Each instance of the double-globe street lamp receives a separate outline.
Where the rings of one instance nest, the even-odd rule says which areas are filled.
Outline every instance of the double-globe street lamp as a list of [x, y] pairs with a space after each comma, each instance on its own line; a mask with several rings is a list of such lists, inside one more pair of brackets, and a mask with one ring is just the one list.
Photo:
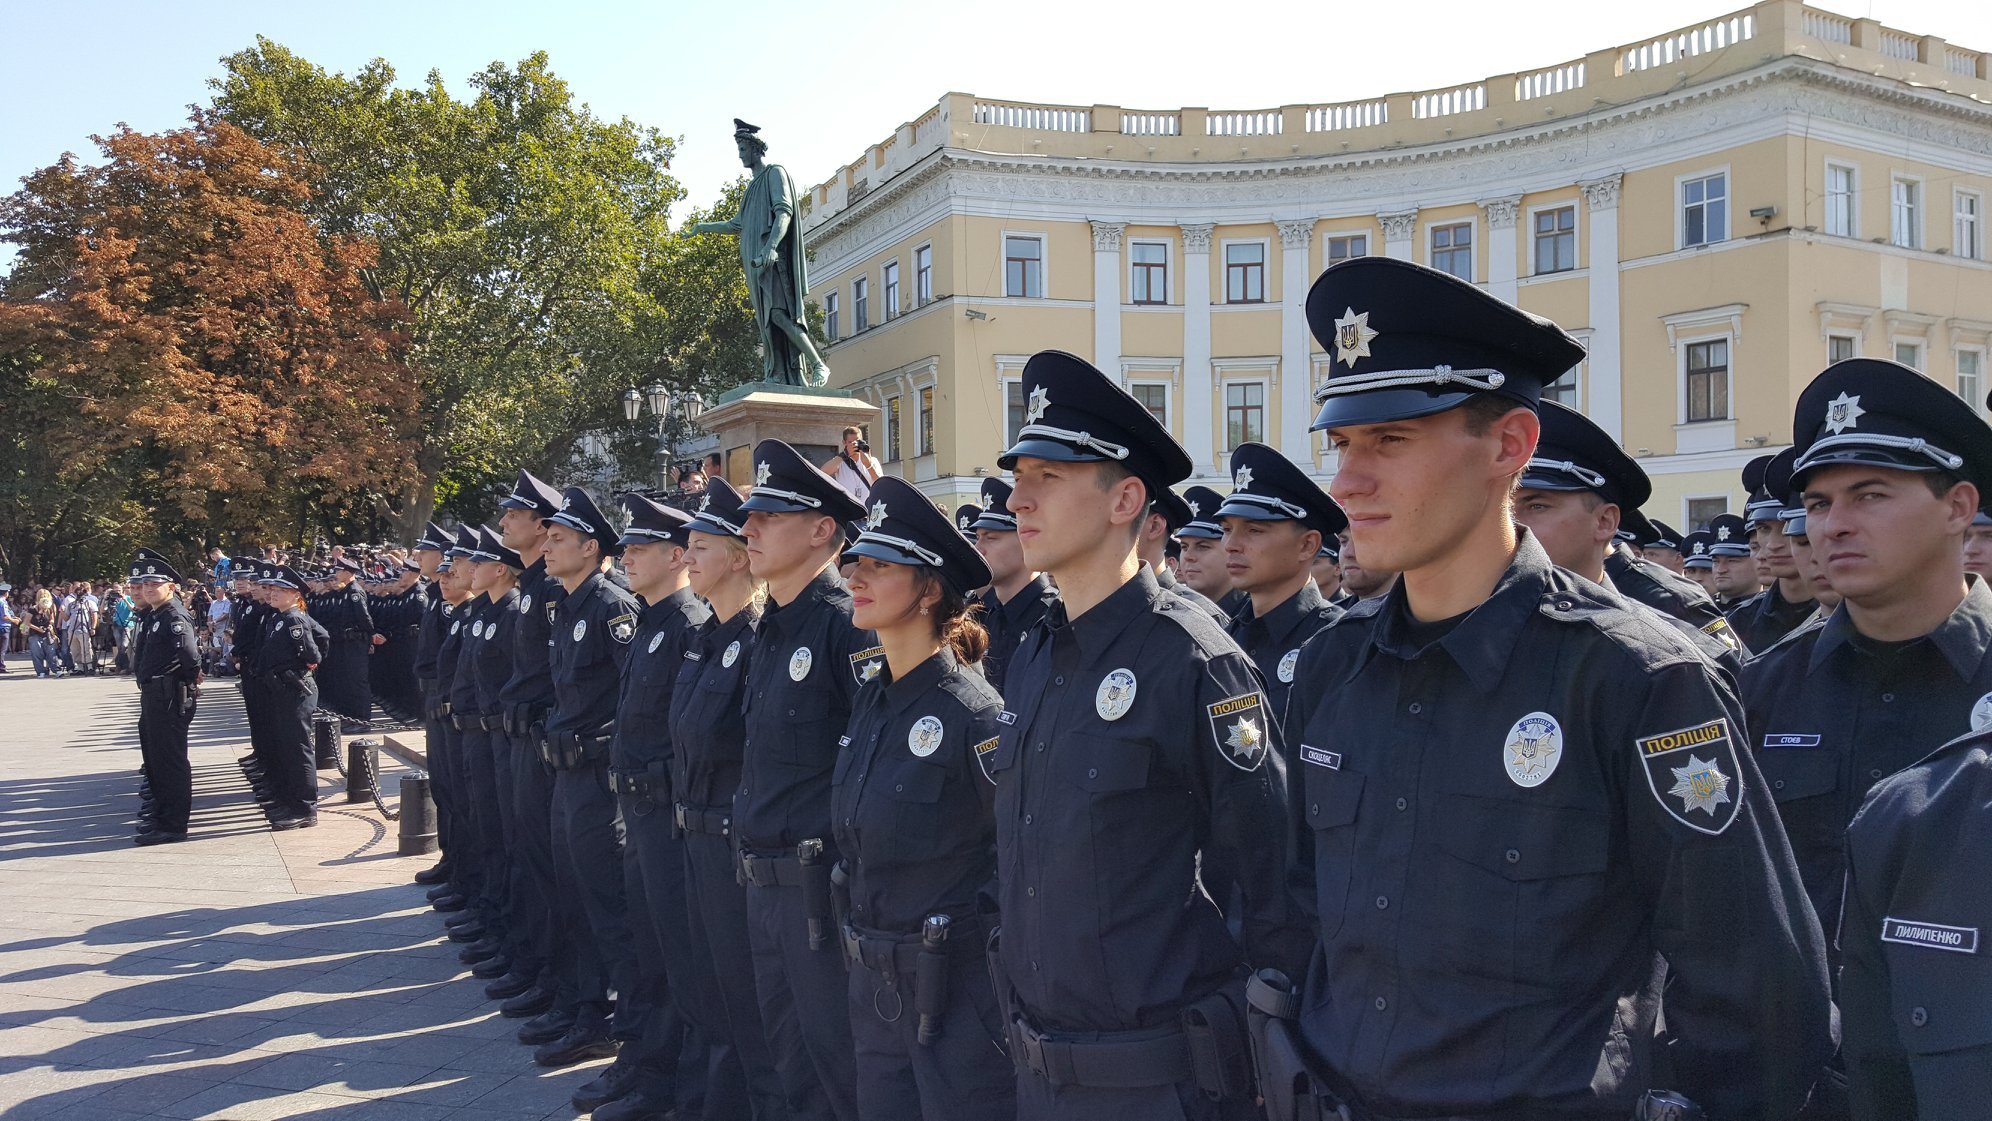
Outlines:
[[[669, 470], [676, 461], [676, 441], [683, 428], [694, 425], [703, 408], [702, 398], [695, 392], [687, 390], [675, 394], [663, 384], [655, 382], [641, 388], [632, 387], [624, 391], [621, 398], [626, 421], [637, 422], [645, 406], [656, 419], [656, 455], [658, 466], [660, 491], [670, 487]], [[675, 404], [680, 426], [667, 434], [667, 422]]]

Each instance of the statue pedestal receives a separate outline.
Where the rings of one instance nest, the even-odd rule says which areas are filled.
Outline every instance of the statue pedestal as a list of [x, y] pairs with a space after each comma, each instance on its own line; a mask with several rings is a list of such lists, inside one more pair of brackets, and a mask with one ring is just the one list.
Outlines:
[[877, 407], [833, 391], [757, 383], [730, 392], [698, 415], [699, 426], [718, 440], [725, 478], [743, 493], [751, 486], [754, 474], [753, 447], [763, 439], [779, 439], [795, 447], [805, 458], [819, 466], [839, 451], [842, 429], [853, 424], [869, 430], [880, 420]]

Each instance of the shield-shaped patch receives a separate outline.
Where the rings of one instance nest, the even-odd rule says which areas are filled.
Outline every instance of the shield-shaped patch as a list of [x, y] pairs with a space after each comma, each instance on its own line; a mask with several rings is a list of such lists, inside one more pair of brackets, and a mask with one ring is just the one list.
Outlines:
[[1267, 754], [1270, 731], [1261, 694], [1255, 691], [1222, 700], [1206, 707], [1213, 740], [1221, 757], [1241, 770], [1251, 771], [1258, 767]]
[[608, 624], [609, 634], [619, 644], [628, 644], [632, 639], [636, 630], [637, 618], [634, 613], [627, 613], [611, 619]]
[[1721, 835], [1736, 818], [1743, 798], [1741, 773], [1727, 721], [1720, 718], [1703, 724], [1636, 740], [1653, 796], [1671, 817], [1691, 828], [1710, 835]]
[[884, 668], [884, 650], [882, 646], [875, 646], [850, 655], [850, 666], [855, 681], [861, 685], [867, 683], [877, 676]]

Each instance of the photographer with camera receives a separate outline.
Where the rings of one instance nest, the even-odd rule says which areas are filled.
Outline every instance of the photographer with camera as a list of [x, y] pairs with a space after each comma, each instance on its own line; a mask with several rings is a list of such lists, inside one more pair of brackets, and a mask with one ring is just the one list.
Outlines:
[[867, 504], [873, 483], [882, 475], [882, 468], [878, 460], [871, 455], [871, 446], [864, 438], [862, 429], [856, 426], [843, 428], [840, 452], [821, 465], [823, 471], [830, 476], [859, 503]]

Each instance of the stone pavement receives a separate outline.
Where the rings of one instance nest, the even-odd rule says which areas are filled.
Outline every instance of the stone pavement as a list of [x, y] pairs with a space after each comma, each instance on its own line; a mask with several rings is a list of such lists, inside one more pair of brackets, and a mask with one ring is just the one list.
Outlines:
[[[37, 681], [17, 670], [0, 678], [0, 1120], [65, 1117], [79, 1121], [323, 1119], [327, 1121], [518, 1121], [575, 1117], [566, 1099], [605, 1063], [544, 1074], [462, 965], [411, 875], [435, 858], [397, 856], [397, 831], [368, 804], [348, 806], [336, 771], [323, 771], [319, 827], [287, 833], [270, 833], [234, 760], [246, 751], [246, 729], [233, 680], [209, 683], [190, 737], [196, 794], [189, 842], [141, 850], [130, 843], [136, 800], [136, 692], [128, 677]], [[392, 806], [403, 769], [383, 754], [381, 789]]]

